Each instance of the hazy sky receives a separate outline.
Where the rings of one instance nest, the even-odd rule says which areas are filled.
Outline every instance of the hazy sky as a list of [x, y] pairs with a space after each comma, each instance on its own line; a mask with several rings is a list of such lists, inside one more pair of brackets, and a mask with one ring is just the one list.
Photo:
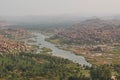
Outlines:
[[16, 16], [33, 15], [58, 15], [69, 14], [86, 15], [108, 15], [119, 14], [120, 12], [120, 0], [0, 0], [0, 16], [4, 15], [5, 16]]

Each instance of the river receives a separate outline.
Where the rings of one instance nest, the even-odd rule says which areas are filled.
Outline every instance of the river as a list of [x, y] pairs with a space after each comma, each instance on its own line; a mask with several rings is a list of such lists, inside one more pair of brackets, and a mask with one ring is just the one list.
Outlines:
[[46, 36], [42, 35], [44, 34], [39, 33], [35, 33], [33, 34], [37, 36], [36, 39], [37, 42], [35, 43], [41, 48], [42, 47], [46, 47], [52, 49], [53, 52], [52, 52], [54, 56], [57, 56], [71, 60], [76, 63], [78, 63], [82, 65], [86, 65], [91, 66], [91, 64], [87, 62], [83, 56], [76, 55], [73, 53], [72, 52], [63, 50], [58, 48], [53, 44], [46, 41], [45, 40]]

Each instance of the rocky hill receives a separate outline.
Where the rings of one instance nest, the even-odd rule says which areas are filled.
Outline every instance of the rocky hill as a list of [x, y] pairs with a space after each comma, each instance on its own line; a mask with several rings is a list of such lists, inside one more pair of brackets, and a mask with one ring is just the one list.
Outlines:
[[18, 54], [22, 52], [26, 52], [30, 51], [31, 47], [32, 46], [29, 46], [21, 42], [18, 41], [24, 38], [28, 38], [30, 35], [31, 34], [27, 31], [23, 29], [19, 29], [14, 27], [15, 28], [9, 26], [13, 26], [12, 25], [6, 22], [2, 21], [0, 21], [0, 53], [1, 55], [6, 54]]
[[95, 18], [97, 19], [91, 19], [75, 24], [71, 27], [69, 28], [58, 30], [57, 36], [65, 39], [68, 41], [71, 41], [72, 43], [83, 44], [101, 44], [110, 43], [114, 43], [112, 42], [116, 43], [120, 42], [120, 21], [118, 20], [103, 20], [99, 19]]

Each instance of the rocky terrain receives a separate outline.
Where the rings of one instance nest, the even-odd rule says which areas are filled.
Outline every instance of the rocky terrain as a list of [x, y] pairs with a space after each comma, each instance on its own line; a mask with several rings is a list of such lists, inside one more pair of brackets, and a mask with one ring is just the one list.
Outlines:
[[1, 21], [0, 24], [0, 52], [1, 56], [3, 54], [18, 54], [22, 52], [29, 52], [31, 48], [32, 47], [21, 42], [18, 41], [21, 39], [30, 37], [30, 33], [27, 31], [23, 29], [19, 28], [20, 29], [13, 27], [15, 28], [11, 27], [10, 26], [12, 25], [6, 22]]
[[112, 20], [108, 20], [94, 19], [90, 19], [74, 25], [72, 27], [61, 30], [59, 30], [57, 36], [66, 38], [68, 40], [72, 42], [72, 43], [81, 44], [93, 44], [91, 45], [98, 44], [112, 43], [116, 43], [120, 42], [120, 22], [118, 25], [118, 21], [116, 22], [112, 22]]
[[56, 30], [56, 34], [48, 39], [45, 39], [48, 41], [57, 44], [58, 47], [65, 50], [69, 50], [73, 52], [78, 55], [83, 55], [90, 63], [99, 65], [100, 64], [120, 64], [119, 62], [120, 60], [120, 20], [104, 20], [96, 18], [97, 19], [91, 19], [75, 24], [72, 26], [68, 28], [65, 28]]

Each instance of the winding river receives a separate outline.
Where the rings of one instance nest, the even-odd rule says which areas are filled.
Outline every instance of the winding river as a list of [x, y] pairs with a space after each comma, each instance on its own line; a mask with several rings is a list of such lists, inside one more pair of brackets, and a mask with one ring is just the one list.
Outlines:
[[71, 60], [76, 63], [78, 63], [82, 65], [86, 65], [91, 66], [91, 64], [86, 61], [84, 57], [73, 54], [72, 52], [63, 50], [58, 48], [53, 44], [46, 41], [45, 40], [46, 36], [42, 35], [44, 34], [38, 33], [34, 33], [34, 35], [38, 36], [36, 38], [36, 42], [37, 40], [36, 44], [39, 45], [40, 49], [42, 47], [46, 47], [52, 49], [53, 52], [52, 52], [54, 56], [57, 56]]

